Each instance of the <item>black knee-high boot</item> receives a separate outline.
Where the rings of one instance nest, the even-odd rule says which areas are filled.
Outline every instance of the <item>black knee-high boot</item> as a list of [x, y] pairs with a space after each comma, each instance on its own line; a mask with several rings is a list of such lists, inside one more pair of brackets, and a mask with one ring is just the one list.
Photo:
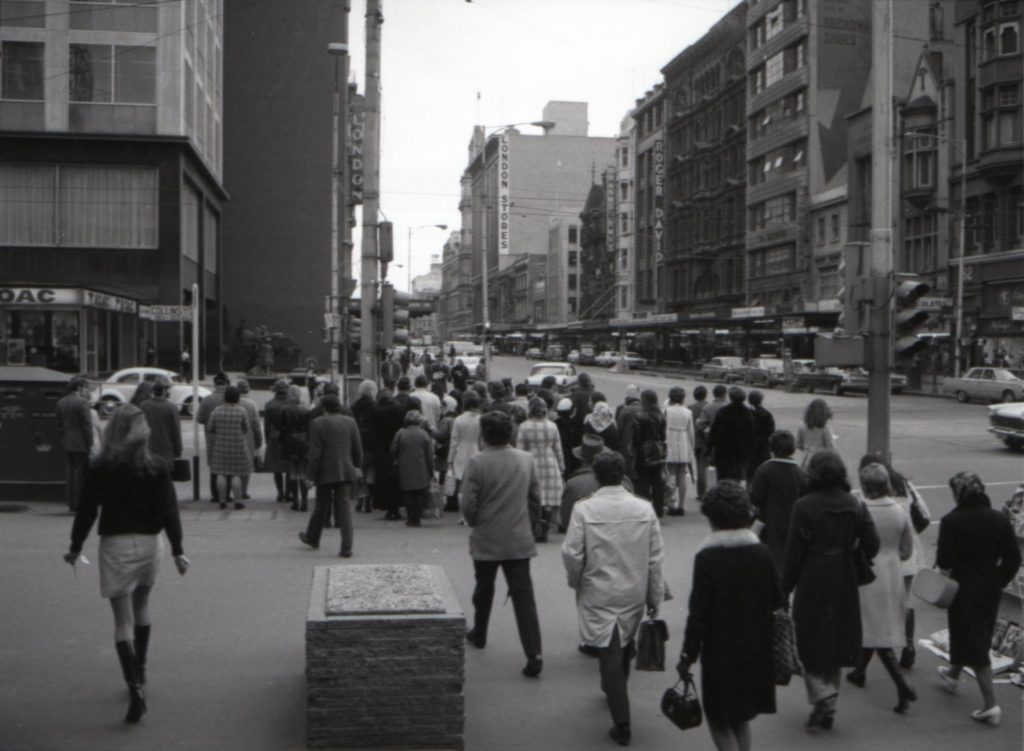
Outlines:
[[116, 641], [116, 648], [125, 680], [128, 686], [130, 695], [130, 703], [128, 712], [125, 718], [126, 723], [137, 723], [146, 711], [146, 704], [144, 694], [138, 679], [138, 667], [136, 657], [131, 642], [127, 641]]
[[859, 663], [855, 669], [846, 675], [848, 681], [859, 687], [863, 687], [866, 679], [866, 668], [874, 653], [874, 649], [864, 648], [861, 652]]
[[134, 628], [134, 651], [136, 659], [138, 680], [139, 684], [144, 686], [146, 682], [145, 670], [147, 658], [147, 654], [151, 628], [151, 625], [136, 625]]
[[914, 642], [915, 622], [915, 612], [912, 608], [908, 608], [905, 617], [905, 633], [907, 642], [907, 646], [902, 649], [899, 663], [900, 667], [907, 669], [912, 668], [916, 660], [916, 650]]
[[308, 492], [309, 490], [305, 480], [300, 480], [298, 483], [301, 500], [300, 511], [308, 511]]
[[296, 511], [299, 509], [298, 502], [298, 493], [299, 481], [289, 476], [286, 482], [287, 492], [287, 497], [291, 504], [291, 509]]
[[276, 472], [273, 475], [274, 482], [277, 492], [277, 496], [276, 501], [279, 503], [285, 502], [286, 498], [285, 483], [285, 474]]
[[883, 664], [896, 686], [898, 694], [898, 703], [893, 712], [905, 713], [909, 707], [909, 703], [917, 700], [917, 694], [913, 687], [909, 685], [899, 668], [893, 649], [879, 649], [878, 653]]

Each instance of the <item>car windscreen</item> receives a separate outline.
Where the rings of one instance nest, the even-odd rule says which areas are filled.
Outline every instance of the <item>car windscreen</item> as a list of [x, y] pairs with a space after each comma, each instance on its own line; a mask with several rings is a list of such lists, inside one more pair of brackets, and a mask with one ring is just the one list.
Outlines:
[[534, 367], [531, 371], [531, 376], [536, 375], [562, 375], [566, 373], [566, 368], [562, 366], [541, 366], [539, 367]]

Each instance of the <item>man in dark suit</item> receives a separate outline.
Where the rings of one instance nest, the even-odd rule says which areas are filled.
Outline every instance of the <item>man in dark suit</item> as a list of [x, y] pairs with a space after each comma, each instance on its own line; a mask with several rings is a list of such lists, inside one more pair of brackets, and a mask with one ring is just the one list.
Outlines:
[[316, 485], [316, 503], [306, 531], [298, 533], [300, 540], [314, 549], [318, 548], [325, 521], [333, 514], [341, 530], [341, 557], [352, 557], [353, 531], [351, 501], [353, 484], [362, 477], [363, 450], [358, 426], [353, 417], [341, 414], [341, 402], [336, 394], [326, 394], [320, 402], [326, 413], [312, 422], [309, 429], [308, 475]]
[[66, 498], [71, 512], [77, 511], [83, 478], [93, 444], [92, 416], [90, 412], [88, 397], [90, 389], [88, 379], [82, 375], [77, 375], [70, 380], [67, 394], [57, 402], [56, 410], [62, 445], [66, 453]]
[[752, 412], [745, 403], [746, 394], [742, 388], [733, 385], [728, 391], [729, 403], [717, 410], [711, 423], [707, 446], [715, 464], [717, 480], [730, 479], [739, 482], [746, 480], [748, 463], [752, 457], [754, 445], [754, 425]]

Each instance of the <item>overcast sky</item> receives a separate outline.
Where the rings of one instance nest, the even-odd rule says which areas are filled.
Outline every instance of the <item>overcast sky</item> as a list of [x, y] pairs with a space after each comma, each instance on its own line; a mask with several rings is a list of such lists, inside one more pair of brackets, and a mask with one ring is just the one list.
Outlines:
[[[421, 229], [413, 235], [413, 276], [427, 272], [431, 253], [439, 254], [445, 237], [460, 226], [459, 181], [467, 160], [467, 146], [475, 124], [493, 126], [539, 119], [548, 100], [586, 101], [589, 105], [590, 135], [614, 136], [634, 101], [661, 79], [660, 68], [704, 33], [741, 0], [452, 0], [383, 0], [382, 55], [382, 211], [395, 225], [395, 262], [405, 264], [408, 227], [446, 223], [449, 230]], [[350, 21], [351, 69], [362, 90], [365, 67], [365, 0], [353, 0]], [[398, 288], [406, 288], [406, 269], [393, 269], [389, 276]], [[523, 133], [540, 133], [527, 125]]]

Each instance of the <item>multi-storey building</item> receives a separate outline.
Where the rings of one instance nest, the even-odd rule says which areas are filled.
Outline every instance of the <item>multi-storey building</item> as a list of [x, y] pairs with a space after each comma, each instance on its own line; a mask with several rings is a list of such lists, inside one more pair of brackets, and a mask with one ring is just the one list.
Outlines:
[[459, 339], [472, 335], [474, 323], [472, 313], [474, 294], [471, 281], [472, 275], [472, 259], [468, 245], [464, 245], [462, 237], [469, 230], [465, 227], [461, 230], [453, 231], [444, 245], [442, 256], [442, 277], [439, 313], [438, 333], [442, 340]]
[[616, 250], [620, 217], [618, 197], [617, 167], [611, 166], [604, 171], [600, 183], [593, 185], [583, 210], [580, 215], [580, 273], [579, 278], [580, 300], [579, 318], [586, 320], [606, 320], [615, 316], [618, 287], [617, 288]]
[[[619, 132], [615, 163], [614, 178], [619, 219], [624, 215], [627, 226], [632, 227], [635, 223], [635, 187], [634, 180], [635, 158], [635, 121], [628, 113], [623, 119]], [[614, 318], [623, 318], [633, 310], [635, 279], [634, 233], [621, 233], [616, 231], [616, 257], [615, 285]]]
[[[470, 160], [465, 172], [469, 179], [474, 288], [480, 291], [474, 306], [474, 318], [481, 330], [484, 323], [482, 290], [484, 269], [487, 273], [489, 321], [495, 334], [528, 323], [542, 323], [534, 319], [536, 303], [544, 298], [533, 294], [534, 286], [543, 281], [549, 244], [549, 222], [552, 217], [577, 217], [585, 202], [592, 166], [613, 163], [615, 138], [588, 137], [587, 104], [575, 102], [550, 102], [544, 109], [544, 135], [527, 135], [507, 126], [489, 134], [483, 126], [476, 126], [470, 145]], [[524, 255], [538, 255], [542, 262], [525, 264], [527, 274], [538, 273], [538, 278], [528, 277], [525, 287], [530, 293], [525, 319], [512, 321], [505, 318], [507, 311], [520, 309], [501, 304], [493, 277]]]
[[551, 324], [563, 324], [578, 320], [584, 303], [582, 277], [584, 270], [584, 260], [581, 254], [580, 221], [565, 217], [555, 217], [549, 220], [549, 243], [544, 277], [538, 281], [537, 291], [543, 292], [544, 308], [536, 311], [535, 320]]
[[[680, 312], [687, 321], [729, 320], [733, 308], [744, 306], [745, 281], [744, 232], [746, 153], [745, 97], [746, 3], [740, 3], [697, 42], [684, 50], [661, 70], [665, 76], [667, 182], [666, 187], [667, 225], [665, 269], [665, 301], [669, 309]], [[706, 338], [691, 333], [689, 345], [699, 357]]]
[[201, 301], [201, 363], [215, 367], [220, 355], [221, 305], [220, 214], [225, 195], [222, 186], [222, 120], [223, 0], [163, 3], [91, 2], [25, 0], [4, 3], [0, 23], [0, 280], [0, 363], [39, 365], [94, 374], [148, 361], [176, 368], [182, 344], [189, 341], [191, 325], [166, 321], [176, 311], [152, 307], [192, 304], [192, 284], [198, 284]]
[[653, 313], [658, 310], [659, 288], [659, 269], [661, 261], [664, 236], [664, 86], [659, 82], [641, 98], [637, 100], [632, 116], [635, 122], [634, 218], [635, 228], [631, 223], [631, 217], [625, 212], [619, 216], [618, 229], [621, 237], [633, 236], [635, 271], [633, 315]]
[[[225, 186], [233, 200], [224, 212], [224, 299], [230, 330], [262, 326], [289, 336], [306, 356], [315, 354], [325, 364], [328, 349], [319, 336], [326, 297], [330, 294], [331, 257], [332, 97], [337, 59], [327, 54], [327, 45], [344, 40], [348, 3], [246, 3], [242, 0], [228, 0], [228, 21], [225, 34], [225, 105], [230, 114], [225, 126]], [[339, 204], [340, 223], [346, 222], [346, 186], [342, 183]], [[342, 268], [342, 280], [352, 276], [349, 268]]]

